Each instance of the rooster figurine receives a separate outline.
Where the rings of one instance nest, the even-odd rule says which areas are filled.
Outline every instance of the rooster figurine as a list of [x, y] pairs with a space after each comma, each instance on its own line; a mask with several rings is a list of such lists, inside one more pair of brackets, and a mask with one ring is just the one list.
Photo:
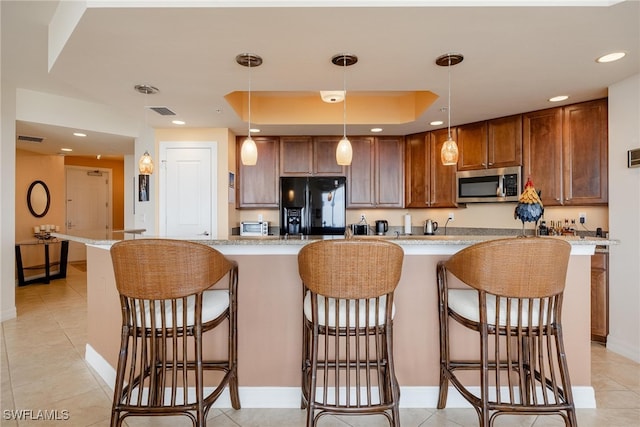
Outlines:
[[522, 220], [523, 226], [523, 237], [524, 235], [524, 230], [525, 222], [533, 222], [537, 223], [540, 218], [543, 214], [544, 208], [539, 195], [536, 191], [530, 177], [529, 177], [525, 185], [524, 190], [519, 197], [519, 200], [514, 213], [514, 218]]

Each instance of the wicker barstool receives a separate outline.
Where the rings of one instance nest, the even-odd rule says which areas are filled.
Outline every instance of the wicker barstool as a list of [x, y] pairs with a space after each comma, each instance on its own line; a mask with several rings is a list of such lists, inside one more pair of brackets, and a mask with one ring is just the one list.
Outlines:
[[[111, 249], [116, 285], [119, 292], [122, 311], [121, 344], [117, 369], [111, 420], [111, 427], [120, 426], [125, 417], [136, 416], [185, 415], [198, 427], [206, 426], [207, 412], [228, 384], [233, 408], [240, 409], [237, 370], [237, 294], [238, 272], [237, 264], [225, 258], [220, 252], [202, 244], [176, 240], [154, 239], [137, 239], [115, 243]], [[203, 360], [203, 333], [226, 323], [228, 327], [228, 347], [221, 352], [227, 354], [219, 360]], [[205, 371], [218, 371], [217, 375], [207, 375], [207, 382], [216, 380], [217, 387], [205, 387], [203, 376]], [[229, 276], [227, 286], [211, 288], [219, 282], [223, 285], [225, 276]]]
[[[560, 414], [567, 426], [577, 426], [576, 417], [562, 335], [561, 308], [571, 247], [567, 242], [553, 238], [507, 238], [478, 243], [462, 250], [438, 264], [437, 273], [440, 325], [440, 387], [438, 409], [446, 406], [449, 382], [476, 408], [481, 427], [491, 426], [498, 415], [511, 414]], [[451, 320], [478, 333], [480, 354], [479, 361], [452, 356], [452, 347], [449, 334]], [[453, 277], [469, 287], [459, 284], [451, 286]], [[474, 371], [480, 375], [470, 376], [463, 371]], [[470, 387], [479, 385], [479, 394]]]
[[315, 426], [318, 419], [324, 415], [384, 414], [393, 427], [400, 426], [398, 403], [400, 392], [394, 370], [392, 325], [395, 306], [393, 302], [394, 292], [400, 278], [404, 253], [398, 245], [385, 241], [343, 240], [327, 240], [311, 243], [303, 247], [298, 256], [299, 271], [303, 286], [302, 406], [307, 408], [307, 427]]

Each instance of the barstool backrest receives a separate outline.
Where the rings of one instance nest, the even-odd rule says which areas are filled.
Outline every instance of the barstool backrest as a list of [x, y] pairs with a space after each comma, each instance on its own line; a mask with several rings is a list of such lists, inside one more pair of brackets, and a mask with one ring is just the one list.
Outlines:
[[308, 289], [316, 294], [339, 299], [356, 299], [373, 298], [393, 292], [398, 284], [401, 273], [404, 253], [401, 247], [390, 241], [354, 240], [327, 240], [319, 241], [308, 244], [301, 249], [298, 258], [299, 273], [303, 282]]
[[444, 264], [449, 272], [466, 284], [478, 290], [482, 290], [492, 294], [515, 298], [538, 298], [561, 294], [564, 290], [571, 245], [564, 241], [552, 238], [508, 238], [488, 241], [470, 246], [456, 253]]
[[136, 239], [115, 243], [111, 248], [111, 255], [113, 263], [117, 289], [121, 295], [132, 298], [154, 300], [178, 298], [202, 292], [223, 278], [232, 268], [232, 264], [218, 251], [208, 246], [193, 242], [164, 239]]

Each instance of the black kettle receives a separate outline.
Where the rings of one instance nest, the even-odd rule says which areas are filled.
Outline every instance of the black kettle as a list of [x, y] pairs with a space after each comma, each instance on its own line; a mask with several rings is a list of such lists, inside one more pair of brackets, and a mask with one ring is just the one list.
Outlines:
[[386, 220], [376, 220], [375, 222], [375, 226], [376, 234], [379, 235], [384, 235], [388, 230], [388, 221]]

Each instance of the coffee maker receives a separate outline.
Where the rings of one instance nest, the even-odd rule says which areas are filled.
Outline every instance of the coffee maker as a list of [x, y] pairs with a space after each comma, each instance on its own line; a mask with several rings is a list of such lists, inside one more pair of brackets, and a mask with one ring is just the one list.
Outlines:
[[295, 235], [302, 233], [303, 209], [302, 207], [283, 207], [284, 223], [284, 234]]

